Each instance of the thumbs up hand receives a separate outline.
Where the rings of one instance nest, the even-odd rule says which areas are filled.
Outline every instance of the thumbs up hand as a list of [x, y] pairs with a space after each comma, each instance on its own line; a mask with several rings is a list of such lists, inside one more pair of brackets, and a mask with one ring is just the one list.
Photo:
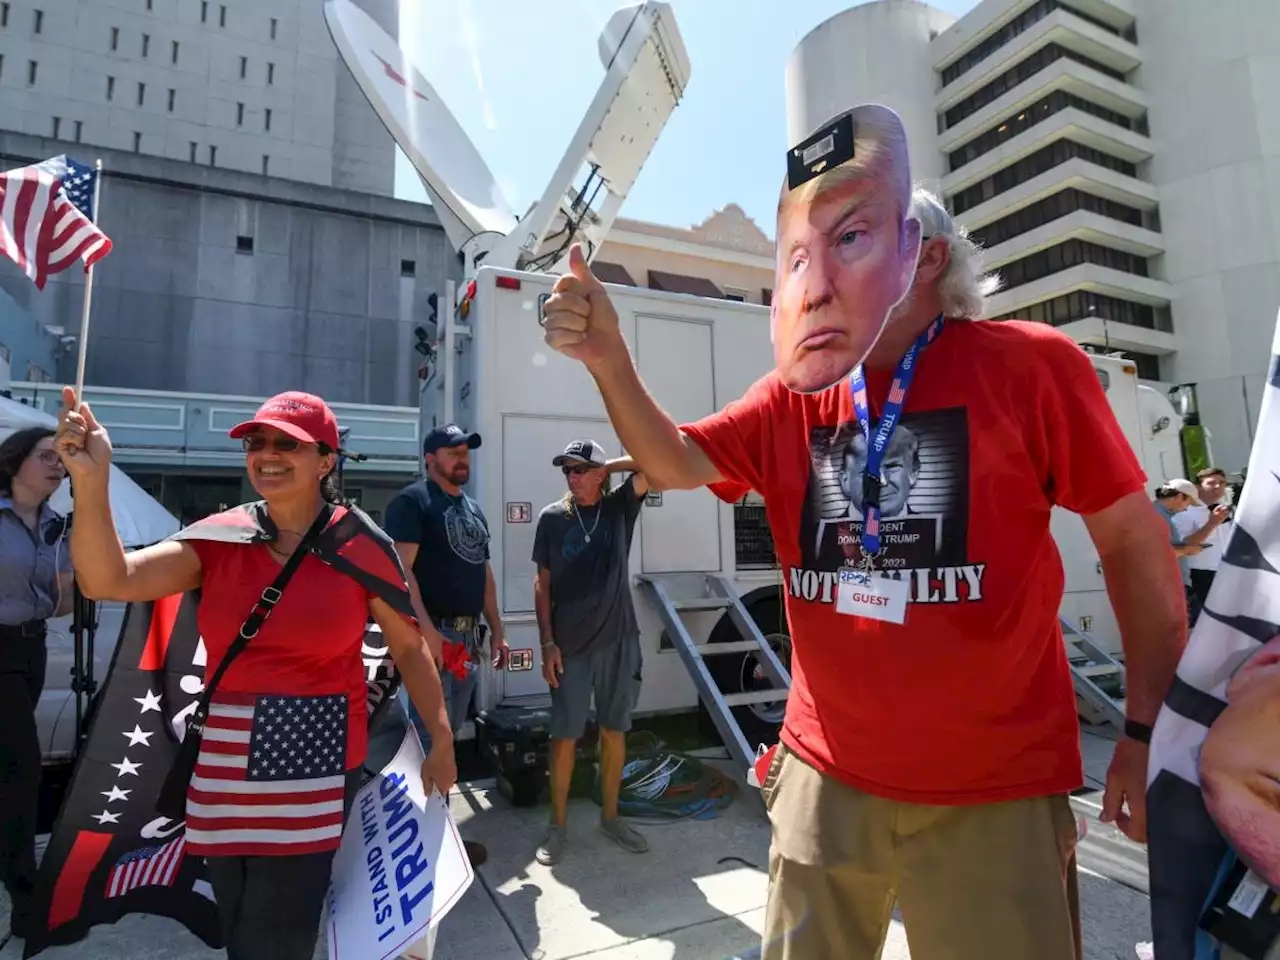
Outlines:
[[559, 277], [543, 309], [544, 340], [549, 347], [590, 367], [595, 367], [628, 354], [620, 331], [618, 315], [603, 285], [592, 272], [578, 243], [570, 248], [569, 262], [570, 272]]

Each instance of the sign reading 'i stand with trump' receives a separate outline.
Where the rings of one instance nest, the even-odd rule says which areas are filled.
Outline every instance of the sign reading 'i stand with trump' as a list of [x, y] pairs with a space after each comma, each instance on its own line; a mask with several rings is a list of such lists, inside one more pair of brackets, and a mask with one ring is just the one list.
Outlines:
[[329, 958], [335, 960], [357, 957], [367, 960], [388, 960], [397, 956], [429, 958], [430, 949], [412, 947], [450, 911], [474, 880], [474, 873], [444, 799], [437, 793], [425, 796], [420, 773], [424, 757], [415, 732], [408, 730], [394, 759], [359, 792], [335, 860], [329, 898]]

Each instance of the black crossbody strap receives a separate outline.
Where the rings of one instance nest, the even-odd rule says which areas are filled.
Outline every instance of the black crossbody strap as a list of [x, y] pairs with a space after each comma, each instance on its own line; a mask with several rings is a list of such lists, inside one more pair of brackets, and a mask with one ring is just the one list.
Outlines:
[[280, 599], [285, 588], [311, 547], [330, 519], [332, 508], [326, 504], [271, 584], [266, 587], [242, 625], [237, 636], [222, 659], [212, 678], [206, 685], [197, 710], [190, 725], [202, 730], [213, 694], [230, 665], [258, 633]]

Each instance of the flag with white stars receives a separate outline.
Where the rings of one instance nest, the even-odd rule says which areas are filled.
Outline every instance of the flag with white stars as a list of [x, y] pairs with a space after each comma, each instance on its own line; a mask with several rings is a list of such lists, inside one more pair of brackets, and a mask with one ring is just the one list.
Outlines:
[[347, 742], [348, 700], [345, 693], [319, 697], [220, 695], [210, 710], [188, 798], [187, 835], [193, 853], [251, 856], [278, 853], [284, 844], [292, 855], [331, 849], [340, 841], [343, 823]]
[[[339, 843], [344, 795], [349, 702], [346, 696], [236, 698], [221, 692], [211, 711], [188, 802], [188, 821], [175, 823], [156, 814], [155, 800], [174, 759], [204, 683], [206, 659], [197, 621], [199, 590], [147, 603], [130, 603], [110, 670], [103, 683], [96, 712], [41, 865], [34, 906], [36, 928], [25, 942], [27, 959], [53, 945], [77, 943], [96, 925], [115, 923], [129, 913], [143, 913], [173, 918], [215, 950], [225, 946], [199, 840], [213, 836], [250, 849], [277, 846], [282, 833], [294, 833], [289, 852], [305, 852], [308, 842], [327, 849]], [[338, 509], [317, 545], [317, 557], [409, 617], [412, 609], [399, 559], [386, 535], [358, 510]], [[401, 717], [389, 701], [399, 682], [381, 632], [367, 631], [360, 654], [366, 670], [368, 717]], [[250, 544], [274, 538], [261, 505], [247, 505], [184, 529], [188, 537]], [[277, 811], [297, 812], [300, 800], [305, 816], [274, 818]]]
[[46, 161], [0, 174], [0, 250], [20, 267], [39, 289], [43, 289], [49, 276], [80, 262], [87, 269], [111, 251], [111, 241], [92, 220], [92, 201], [98, 178], [95, 171], [63, 155]]

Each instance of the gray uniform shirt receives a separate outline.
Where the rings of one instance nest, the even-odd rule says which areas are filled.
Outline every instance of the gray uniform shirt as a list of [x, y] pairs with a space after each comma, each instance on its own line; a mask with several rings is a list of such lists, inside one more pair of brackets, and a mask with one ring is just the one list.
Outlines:
[[61, 536], [64, 521], [46, 504], [42, 505], [35, 533], [14, 512], [10, 497], [0, 495], [0, 624], [14, 626], [33, 620], [44, 620], [53, 616], [59, 597], [57, 578], [59, 573], [71, 570], [68, 538]]
[[592, 507], [567, 509], [563, 500], [544, 507], [538, 518], [532, 560], [538, 567], [550, 570], [553, 637], [566, 658], [603, 649], [639, 632], [630, 589], [628, 559], [635, 526], [643, 501], [635, 492], [633, 477], [625, 482]]

